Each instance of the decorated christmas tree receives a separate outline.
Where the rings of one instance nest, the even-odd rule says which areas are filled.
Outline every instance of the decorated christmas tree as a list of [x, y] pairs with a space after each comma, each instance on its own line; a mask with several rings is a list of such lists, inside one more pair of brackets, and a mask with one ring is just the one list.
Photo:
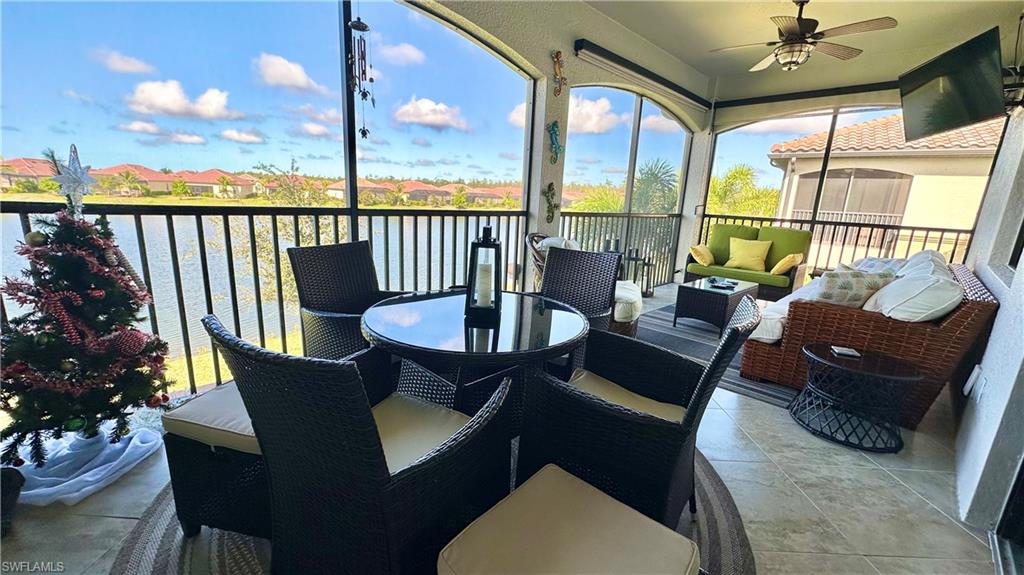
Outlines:
[[109, 440], [115, 444], [129, 433], [129, 415], [139, 406], [159, 407], [169, 399], [162, 392], [167, 343], [134, 327], [143, 319], [139, 314], [151, 298], [146, 287], [118, 248], [108, 222], [102, 217], [92, 223], [80, 218], [82, 194], [87, 193], [88, 176], [79, 163], [73, 147], [69, 165], [61, 165], [59, 180], [68, 199], [68, 209], [36, 221], [36, 231], [29, 232], [15, 250], [30, 263], [22, 278], [6, 278], [1, 292], [30, 311], [4, 325], [2, 340], [0, 406], [13, 420], [0, 434], [4, 443], [0, 463], [18, 466], [24, 463], [19, 453], [20, 446], [29, 445], [29, 459], [40, 468], [47, 459], [45, 441], [73, 431], [85, 438], [96, 437], [105, 421], [114, 421]]

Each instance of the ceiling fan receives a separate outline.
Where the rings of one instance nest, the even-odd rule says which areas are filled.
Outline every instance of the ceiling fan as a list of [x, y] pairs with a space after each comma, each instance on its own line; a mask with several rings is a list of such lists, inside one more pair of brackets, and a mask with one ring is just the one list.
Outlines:
[[779, 40], [764, 43], [748, 44], [715, 49], [710, 52], [717, 52], [744, 48], [766, 46], [775, 48], [770, 54], [750, 68], [751, 73], [768, 68], [774, 62], [778, 62], [785, 71], [794, 70], [807, 61], [813, 52], [817, 51], [842, 60], [849, 60], [859, 55], [863, 50], [847, 46], [824, 41], [842, 35], [889, 29], [897, 27], [897, 21], [890, 17], [882, 17], [839, 26], [817, 32], [818, 20], [803, 17], [803, 9], [810, 0], [792, 0], [798, 7], [798, 16], [774, 16], [769, 19], [777, 26]]

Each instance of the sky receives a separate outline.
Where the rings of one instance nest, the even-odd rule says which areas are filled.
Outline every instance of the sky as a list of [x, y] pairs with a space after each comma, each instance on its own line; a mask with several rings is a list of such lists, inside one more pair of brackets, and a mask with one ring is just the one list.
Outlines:
[[[339, 10], [337, 2], [169, 3], [151, 2], [1, 3], [3, 44], [0, 95], [0, 153], [5, 158], [38, 157], [45, 147], [64, 155], [76, 143], [83, 163], [99, 167], [137, 162], [152, 168], [249, 170], [261, 162], [285, 168], [294, 159], [306, 175], [342, 176]], [[372, 29], [366, 37], [374, 70], [375, 106], [357, 104], [358, 121], [370, 130], [369, 138], [358, 140], [358, 170], [363, 177], [517, 180], [522, 178], [528, 81], [517, 71], [457, 33], [407, 7], [394, 3], [360, 2], [356, 12]], [[560, 137], [566, 146], [565, 182], [623, 184], [636, 96], [611, 88], [576, 88], [569, 93], [570, 118]], [[740, 162], [753, 163], [767, 180], [776, 177], [765, 156], [771, 144], [809, 133], [806, 120], [745, 128], [719, 139], [716, 168]], [[682, 165], [687, 133], [652, 102], [643, 101], [637, 163], [662, 158], [677, 169]]]

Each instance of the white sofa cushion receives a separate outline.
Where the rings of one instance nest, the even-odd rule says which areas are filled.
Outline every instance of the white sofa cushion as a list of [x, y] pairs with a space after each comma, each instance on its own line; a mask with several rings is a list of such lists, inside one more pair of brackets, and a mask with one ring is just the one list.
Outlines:
[[[407, 467], [456, 433], [470, 419], [466, 415], [439, 405], [395, 392], [372, 408], [389, 471], [395, 473]], [[261, 451], [248, 414], [235, 383], [230, 382], [210, 390], [163, 414], [162, 419], [165, 432], [210, 445], [258, 455]]]
[[638, 285], [629, 281], [616, 281], [615, 300], [613, 319], [617, 322], [628, 323], [637, 319], [641, 314], [643, 309], [642, 292]]
[[578, 250], [582, 248], [577, 241], [571, 239], [559, 237], [549, 237], [540, 241], [537, 246], [541, 252], [546, 253], [550, 247], [554, 247], [573, 250]]
[[775, 302], [770, 303], [762, 311], [761, 321], [748, 338], [766, 343], [774, 343], [782, 339], [788, 313], [789, 304], [793, 301], [815, 299], [821, 278], [816, 278], [800, 288]]
[[941, 275], [913, 274], [899, 278], [876, 292], [863, 306], [864, 311], [878, 312], [893, 319], [910, 322], [924, 322], [942, 317], [957, 307], [960, 303], [964, 295], [963, 287], [954, 280]]
[[876, 273], [889, 271], [890, 272], [897, 273], [907, 262], [907, 259], [871, 257], [867, 257], [854, 261], [849, 267], [858, 270], [866, 272]]
[[611, 497], [555, 465], [549, 463], [518, 488], [473, 522], [447, 544], [437, 558], [437, 574], [444, 575], [591, 573], [668, 574], [697, 575], [700, 561], [698, 548], [694, 542]]
[[603, 377], [585, 369], [577, 368], [573, 373], [568, 383], [607, 402], [623, 406], [638, 412], [645, 413], [670, 421], [681, 422], [686, 410], [683, 407], [669, 403], [657, 401], [629, 390]]

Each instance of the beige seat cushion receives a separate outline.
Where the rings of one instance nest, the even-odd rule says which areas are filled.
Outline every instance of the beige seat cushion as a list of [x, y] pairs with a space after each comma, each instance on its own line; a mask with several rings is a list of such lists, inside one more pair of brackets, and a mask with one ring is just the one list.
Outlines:
[[469, 421], [469, 417], [461, 413], [436, 404], [401, 394], [396, 393], [389, 396], [373, 407], [372, 411], [375, 418], [388, 467], [391, 473], [395, 473], [407, 467], [448, 439]]
[[[469, 419], [466, 415], [429, 402], [396, 393], [391, 395], [373, 407], [372, 411], [377, 424], [385, 457], [390, 471], [394, 473], [407, 467], [458, 431]], [[204, 393], [162, 416], [165, 432], [217, 447], [222, 447], [253, 454], [261, 454], [249, 417], [235, 383], [230, 382]]]
[[620, 574], [658, 573], [697, 574], [699, 566], [699, 553], [695, 543], [612, 498], [580, 479], [553, 465], [547, 465], [515, 491], [469, 525], [442, 550], [438, 558], [438, 575], [493, 574], [615, 573]]
[[162, 419], [165, 432], [217, 447], [222, 447], [257, 455], [261, 453], [249, 416], [235, 383], [230, 382], [223, 385], [218, 386], [163, 414]]
[[686, 410], [682, 406], [657, 401], [631, 391], [607, 379], [585, 369], [576, 369], [570, 378], [569, 383], [586, 392], [596, 396], [610, 403], [614, 403], [637, 411], [645, 413], [670, 421], [681, 422]]

